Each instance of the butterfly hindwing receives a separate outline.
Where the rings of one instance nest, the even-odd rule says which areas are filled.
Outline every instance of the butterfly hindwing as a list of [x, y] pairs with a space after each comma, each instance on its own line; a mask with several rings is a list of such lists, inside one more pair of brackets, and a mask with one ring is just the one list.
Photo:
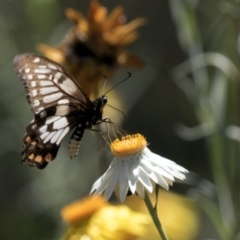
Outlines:
[[[27, 126], [25, 134], [23, 140], [22, 161], [29, 164], [31, 166], [36, 166], [40, 168], [44, 168], [47, 164], [47, 163], [55, 158], [62, 140], [69, 131], [73, 129], [76, 125], [76, 119], [70, 115], [56, 115], [57, 111], [55, 107], [50, 108], [45, 110], [40, 113], [35, 115], [35, 119]], [[59, 108], [60, 106], [56, 107]]]

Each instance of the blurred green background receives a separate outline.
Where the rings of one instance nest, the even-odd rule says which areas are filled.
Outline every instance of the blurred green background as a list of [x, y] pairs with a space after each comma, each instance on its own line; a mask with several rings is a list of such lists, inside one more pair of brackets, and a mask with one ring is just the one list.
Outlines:
[[[61, 208], [65, 205], [88, 194], [92, 184], [102, 172], [99, 166], [98, 156], [101, 148], [97, 134], [93, 132], [86, 132], [81, 146], [81, 150], [76, 160], [70, 161], [67, 151], [68, 136], [64, 139], [56, 159], [43, 170], [32, 168], [21, 164], [21, 152], [22, 138], [26, 127], [33, 117], [30, 107], [26, 100], [24, 90], [13, 69], [12, 61], [15, 55], [21, 53], [37, 53], [35, 46], [39, 43], [51, 45], [57, 45], [72, 25], [64, 14], [66, 7], [72, 7], [87, 15], [89, 2], [81, 0], [21, 0], [17, 1], [9, 0], [0, 0], [0, 9], [0, 123], [0, 240], [27, 239], [41, 240], [59, 239], [63, 230], [63, 224], [59, 213]], [[147, 24], [140, 29], [140, 38], [128, 48], [145, 61], [144, 69], [121, 69], [112, 80], [115, 84], [125, 77], [128, 70], [132, 73], [132, 77], [117, 88], [126, 108], [121, 110], [128, 113], [124, 129], [131, 133], [140, 132], [146, 136], [151, 150], [178, 163], [196, 174], [194, 180], [188, 180], [186, 186], [175, 185], [172, 189], [184, 193], [191, 187], [197, 185], [202, 179], [213, 180], [209, 158], [208, 144], [205, 138], [198, 138], [194, 141], [186, 141], [177, 134], [176, 130], [180, 123], [192, 128], [199, 124], [199, 115], [195, 108], [195, 103], [188, 98], [176, 83], [172, 73], [173, 68], [198, 54], [205, 52], [215, 52], [222, 53], [238, 67], [240, 62], [237, 47], [240, 24], [240, 1], [202, 0], [179, 0], [175, 1], [153, 0], [133, 0], [129, 1], [101, 0], [102, 4], [111, 10], [118, 5], [122, 5], [129, 21], [141, 16], [147, 19]], [[225, 102], [226, 110], [223, 117], [224, 123], [237, 124], [239, 119], [236, 114], [239, 113], [236, 90], [236, 84], [225, 95], [235, 97], [233, 106]], [[202, 212], [202, 223], [198, 239], [220, 239], [213, 227]], [[210, 66], [206, 71], [210, 77], [216, 74]], [[194, 78], [195, 72], [190, 72], [189, 79]], [[106, 162], [111, 160], [110, 154], [106, 156]], [[239, 151], [233, 148], [234, 154]], [[235, 111], [235, 116], [230, 112]]]

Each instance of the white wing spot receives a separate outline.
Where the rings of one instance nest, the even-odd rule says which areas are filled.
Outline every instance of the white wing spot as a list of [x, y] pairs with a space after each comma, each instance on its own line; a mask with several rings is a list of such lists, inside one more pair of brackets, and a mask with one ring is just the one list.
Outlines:
[[70, 107], [65, 105], [60, 105], [62, 106], [57, 106], [57, 109], [55, 115], [65, 116], [66, 115], [70, 112]]
[[36, 83], [37, 82], [33, 81], [29, 84], [33, 87], [36, 87]]
[[40, 137], [42, 140], [46, 138], [45, 137], [49, 135], [49, 132], [44, 132], [44, 133], [40, 135]]
[[33, 124], [31, 128], [33, 129], [31, 130], [35, 130], [37, 128], [37, 124]]
[[34, 90], [30, 92], [30, 95], [34, 97], [37, 96], [37, 90], [34, 89]]
[[41, 82], [40, 80], [40, 86], [49, 86], [54, 84], [50, 81], [46, 80], [42, 80]]
[[51, 72], [53, 70], [46, 68], [38, 68], [34, 69], [34, 71], [35, 73], [46, 74]]
[[40, 105], [40, 101], [35, 99], [33, 102], [33, 106], [36, 107]]
[[52, 138], [50, 142], [53, 143], [55, 143], [58, 139], [64, 130], [65, 129], [62, 129], [56, 132], [56, 133]]
[[[40, 128], [39, 129], [39, 133], [43, 133], [46, 132], [48, 126], [46, 125], [45, 125]], [[40, 137], [41, 137], [41, 136], [40, 135]]]
[[68, 118], [63, 117], [62, 118], [58, 120], [53, 123], [53, 129], [61, 129], [69, 125], [69, 123], [67, 119]]
[[33, 62], [36, 63], [40, 62], [40, 57], [39, 59], [38, 57], [34, 59]]
[[66, 104], [70, 102], [68, 99], [62, 99], [58, 101], [58, 104]]
[[52, 94], [43, 98], [43, 102], [45, 103], [49, 103], [53, 102], [57, 100], [63, 96], [63, 93], [59, 92], [58, 93]]
[[45, 87], [47, 88], [42, 88], [40, 89], [40, 93], [41, 95], [45, 95], [53, 93], [59, 90], [58, 89], [57, 87]]
[[38, 65], [38, 68], [44, 69], [42, 68], [47, 68], [47, 66], [45, 65]]
[[46, 78], [46, 75], [40, 74], [37, 75], [38, 79], [42, 79]]
[[59, 145], [66, 134], [70, 131], [70, 127], [66, 127], [62, 133], [59, 137], [56, 143], [58, 145]]
[[29, 73], [30, 72], [30, 68], [26, 68], [25, 71], [25, 73]]
[[61, 73], [57, 73], [54, 78], [53, 81], [60, 86], [62, 90], [66, 91], [69, 95], [73, 95], [77, 93], [75, 92], [78, 92], [78, 86], [69, 78], [64, 79], [64, 81], [60, 83], [58, 81], [60, 78], [62, 74]]
[[33, 79], [33, 75], [32, 74], [28, 74], [27, 77], [29, 80]]
[[58, 83], [58, 80], [61, 78], [62, 74], [63, 73], [57, 72], [54, 76], [53, 82], [54, 81], [56, 83]]
[[56, 131], [51, 132], [44, 140], [43, 143], [46, 143], [55, 135]]
[[48, 68], [50, 68], [54, 70], [57, 70], [57, 67], [54, 65], [50, 63], [47, 64]]

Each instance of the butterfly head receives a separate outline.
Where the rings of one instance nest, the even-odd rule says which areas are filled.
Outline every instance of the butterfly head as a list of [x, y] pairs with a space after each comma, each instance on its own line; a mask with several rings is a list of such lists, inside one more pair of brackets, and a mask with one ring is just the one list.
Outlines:
[[103, 95], [103, 96], [95, 100], [94, 102], [96, 109], [101, 111], [101, 113], [103, 112], [103, 108], [104, 108], [108, 101], [108, 99], [106, 95]]
[[102, 105], [103, 106], [105, 106], [107, 104], [108, 100], [108, 99], [106, 95], [104, 95], [101, 97]]

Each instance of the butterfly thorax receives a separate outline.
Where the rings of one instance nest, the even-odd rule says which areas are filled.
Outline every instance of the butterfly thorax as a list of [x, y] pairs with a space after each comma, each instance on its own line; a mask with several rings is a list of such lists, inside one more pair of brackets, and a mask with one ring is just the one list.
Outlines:
[[85, 110], [84, 115], [79, 115], [79, 122], [77, 126], [73, 132], [69, 143], [68, 150], [70, 158], [74, 158], [77, 156], [79, 149], [82, 137], [85, 130], [86, 129], [92, 129], [92, 126], [97, 124], [103, 122], [102, 116], [103, 112], [103, 109], [107, 102], [107, 98], [106, 96], [102, 96], [94, 101], [89, 103], [88, 107]]
[[107, 103], [107, 97], [103, 95], [102, 97], [98, 98], [97, 99], [93, 101], [93, 108], [92, 117], [91, 121], [93, 125], [97, 124], [98, 122], [102, 120], [103, 109]]

